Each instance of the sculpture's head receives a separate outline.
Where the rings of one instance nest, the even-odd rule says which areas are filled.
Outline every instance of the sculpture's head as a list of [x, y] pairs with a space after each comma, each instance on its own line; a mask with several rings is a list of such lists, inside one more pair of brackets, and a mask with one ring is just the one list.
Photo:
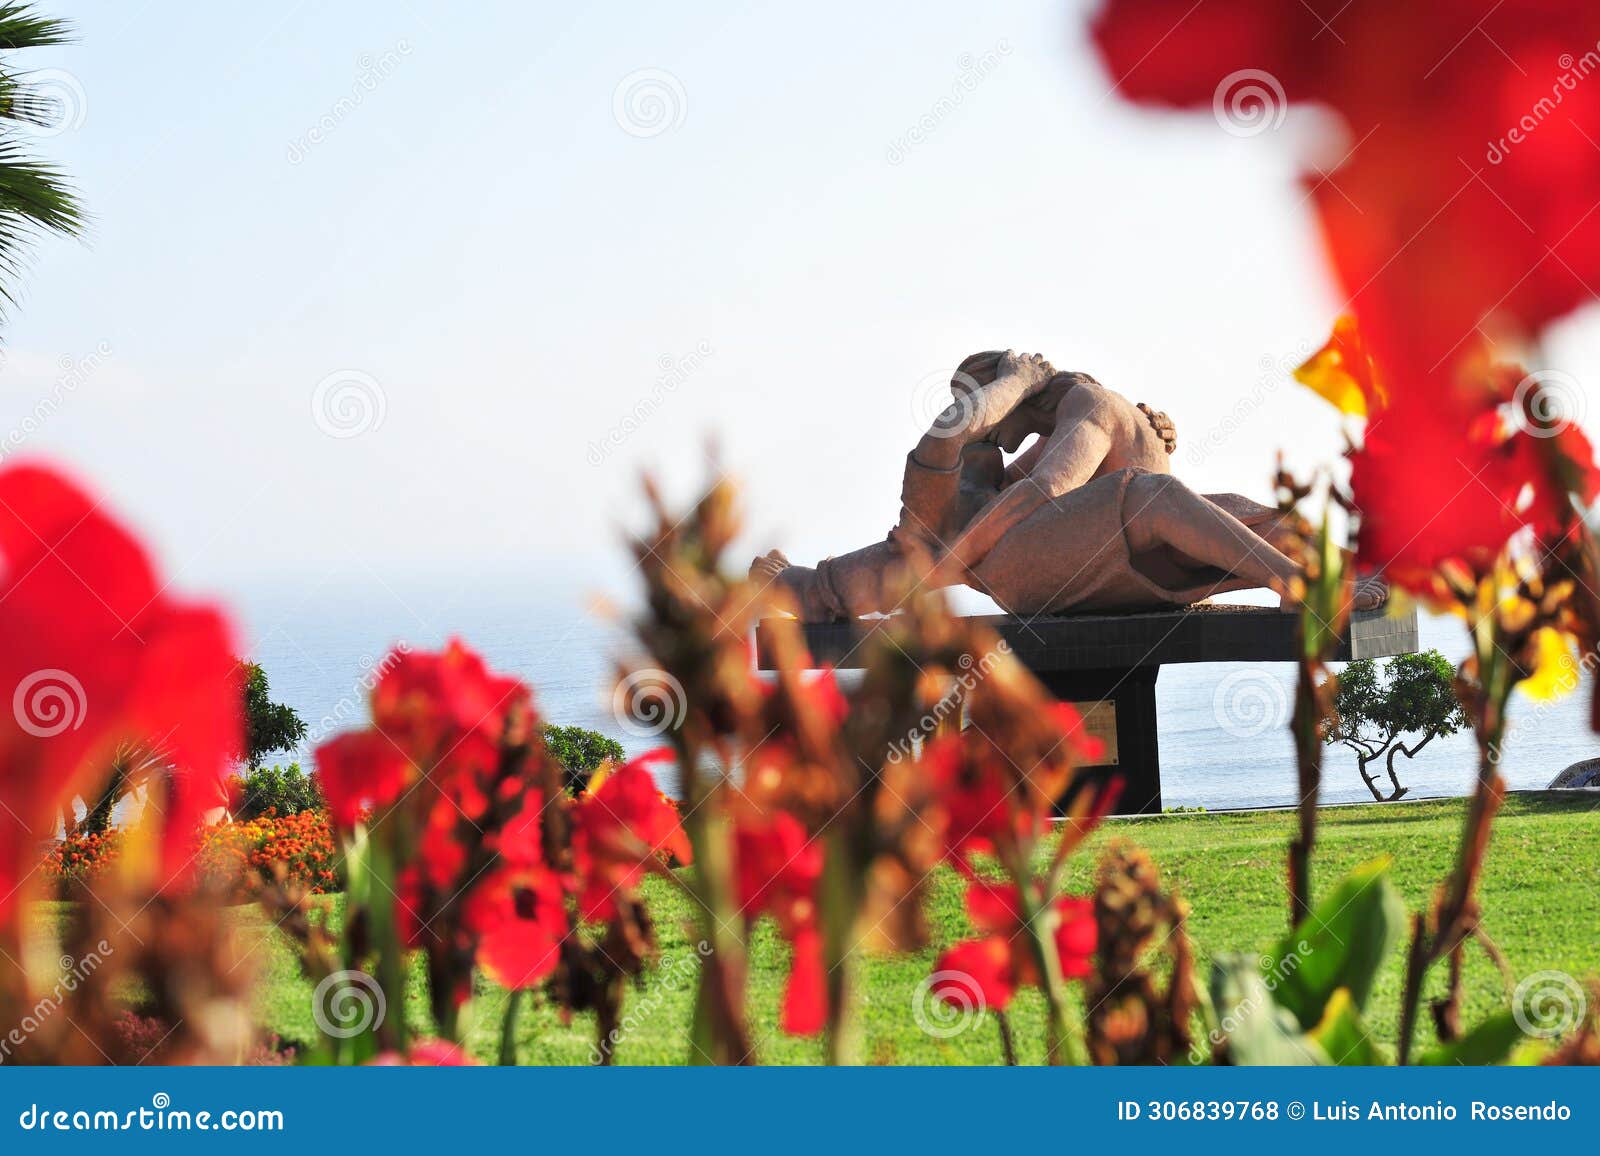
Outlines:
[[1006, 453], [1014, 453], [1032, 435], [1048, 436], [1056, 431], [1058, 408], [1065, 395], [1081, 383], [1095, 383], [1089, 374], [1067, 371], [1056, 373], [1035, 393], [1030, 396], [1000, 423], [992, 436]]
[[[1074, 372], [1058, 372], [1039, 391], [1028, 398], [1001, 421], [986, 439], [998, 445], [1007, 453], [1014, 453], [1033, 435], [1049, 436], [1055, 430], [1055, 413], [1064, 395], [1080, 382], [1094, 382], [1090, 375]], [[990, 385], [995, 379], [1002, 351], [986, 351], [969, 356], [961, 363], [951, 380], [952, 394], [959, 400], [966, 394]]]

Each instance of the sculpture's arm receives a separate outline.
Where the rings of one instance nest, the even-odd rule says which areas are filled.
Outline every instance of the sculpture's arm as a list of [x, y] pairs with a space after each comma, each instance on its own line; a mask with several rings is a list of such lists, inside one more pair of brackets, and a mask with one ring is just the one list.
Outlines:
[[941, 562], [941, 572], [951, 580], [960, 580], [994, 548], [998, 541], [1048, 501], [1091, 481], [1114, 445], [1108, 426], [1114, 415], [1096, 394], [1086, 389], [1070, 392], [1058, 408], [1056, 429], [1039, 452], [1037, 464], [1026, 480], [1011, 484], [981, 510]]
[[913, 452], [914, 459], [929, 469], [952, 469], [960, 466], [964, 447], [987, 437], [1001, 421], [1037, 391], [1053, 374], [1053, 369], [1041, 356], [1008, 352], [1000, 360], [996, 379], [953, 402], [934, 421]]

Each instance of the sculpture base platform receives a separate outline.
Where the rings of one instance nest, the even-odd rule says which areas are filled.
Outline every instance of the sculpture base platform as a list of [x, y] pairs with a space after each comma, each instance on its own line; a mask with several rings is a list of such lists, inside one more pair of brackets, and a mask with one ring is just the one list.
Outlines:
[[[1162, 811], [1158, 725], [1155, 688], [1161, 666], [1172, 663], [1219, 662], [1291, 663], [1296, 661], [1296, 619], [1275, 609], [1227, 605], [1198, 605], [1174, 611], [1053, 617], [983, 616], [980, 620], [1004, 640], [1018, 659], [1059, 699], [1077, 704], [1092, 730], [1105, 740], [1108, 762], [1124, 783], [1117, 814], [1154, 814]], [[1415, 611], [1396, 616], [1377, 611], [1355, 614], [1334, 662], [1384, 657], [1417, 651], [1418, 635]], [[884, 619], [860, 619], [846, 622], [807, 624], [803, 632], [815, 662], [839, 669], [851, 669], [853, 655]], [[762, 626], [757, 629], [758, 667], [772, 669]]]

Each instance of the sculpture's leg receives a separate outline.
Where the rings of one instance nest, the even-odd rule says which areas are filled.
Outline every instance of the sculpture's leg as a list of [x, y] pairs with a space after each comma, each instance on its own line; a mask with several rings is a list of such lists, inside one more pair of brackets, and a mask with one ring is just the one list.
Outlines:
[[1258, 536], [1264, 539], [1284, 553], [1288, 552], [1286, 548], [1295, 536], [1296, 519], [1294, 515], [1234, 493], [1208, 493], [1201, 496], [1207, 501], [1232, 515]]
[[1263, 587], [1284, 586], [1300, 572], [1296, 563], [1227, 511], [1190, 490], [1171, 475], [1145, 474], [1131, 481], [1124, 508], [1127, 542], [1134, 555], [1162, 549], [1175, 550], [1184, 556], [1244, 578]]
[[908, 550], [936, 558], [945, 547], [939, 535], [949, 534], [952, 515], [959, 507], [962, 466], [932, 467], [922, 464], [914, 453], [908, 456], [902, 482], [902, 508], [900, 522], [885, 541], [822, 561], [815, 569], [790, 565], [781, 552], [775, 550], [754, 560], [749, 575], [759, 581], [778, 581], [790, 589], [804, 621], [829, 621], [891, 611], [907, 586], [902, 576]]
[[816, 568], [789, 565], [778, 551], [754, 560], [750, 576], [760, 581], [769, 580], [784, 585], [794, 598], [803, 621], [829, 621], [891, 611], [905, 590], [905, 565], [903, 552], [891, 539], [821, 561]]
[[[1239, 494], [1204, 494], [1203, 499], [1234, 516], [1250, 530], [1282, 553], [1288, 554], [1300, 540], [1296, 517], [1293, 513], [1262, 505]], [[1360, 571], [1356, 580], [1355, 608], [1361, 610], [1378, 608], [1388, 599], [1388, 586], [1380, 574]], [[1347, 562], [1353, 562], [1346, 551]]]

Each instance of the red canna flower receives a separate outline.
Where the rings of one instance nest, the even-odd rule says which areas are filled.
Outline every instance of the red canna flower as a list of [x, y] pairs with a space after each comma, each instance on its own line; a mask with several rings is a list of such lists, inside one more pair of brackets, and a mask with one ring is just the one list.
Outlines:
[[232, 632], [218, 610], [171, 599], [138, 541], [84, 492], [53, 471], [32, 465], [0, 469], [0, 670], [0, 868], [0, 920], [10, 912], [41, 841], [53, 830], [59, 809], [74, 796], [95, 797], [118, 744], [134, 742], [159, 753], [165, 768], [161, 878], [168, 881], [188, 874], [194, 831], [209, 811], [226, 805], [230, 754], [240, 748], [241, 724]]
[[579, 908], [581, 919], [596, 921], [610, 920], [616, 913], [615, 893], [632, 890], [664, 855], [686, 864], [692, 861], [692, 849], [675, 807], [664, 801], [648, 767], [673, 757], [671, 749], [661, 748], [636, 757], [594, 783], [573, 811], [572, 847], [574, 867], [579, 880]]
[[454, 1031], [454, 1013], [470, 994], [473, 963], [508, 986], [527, 987], [547, 977], [559, 961], [557, 947], [569, 928], [560, 877], [543, 861], [541, 822], [544, 806], [531, 693], [519, 680], [491, 673], [480, 656], [454, 640], [440, 653], [398, 652], [385, 661], [386, 673], [371, 695], [372, 727], [328, 741], [317, 749], [318, 774], [335, 820], [347, 830], [372, 808], [372, 838], [394, 857], [393, 918], [403, 943], [426, 950], [433, 1010], [439, 1023]]
[[1416, 589], [1444, 558], [1474, 565], [1525, 523], [1548, 533], [1573, 524], [1563, 485], [1580, 496], [1594, 493], [1593, 450], [1574, 428], [1534, 440], [1494, 430], [1488, 410], [1541, 391], [1537, 376], [1502, 390], [1486, 366], [1482, 335], [1529, 338], [1588, 299], [1600, 274], [1600, 149], [1600, 92], [1574, 64], [1600, 42], [1600, 10], [1585, 0], [1506, 0], [1485, 10], [1438, 0], [1396, 5], [1375, 0], [1211, 0], [1198, 8], [1186, 0], [1111, 0], [1094, 25], [1094, 38], [1120, 92], [1138, 101], [1210, 108], [1223, 121], [1242, 115], [1277, 119], [1284, 101], [1326, 104], [1345, 121], [1347, 145], [1335, 168], [1306, 175], [1330, 258], [1390, 394], [1390, 410], [1373, 421], [1353, 465], [1354, 496], [1362, 514], [1360, 556]]
[[314, 753], [317, 776], [335, 823], [347, 829], [355, 825], [365, 808], [388, 806], [399, 798], [412, 778], [413, 768], [403, 752], [384, 735], [374, 730], [345, 732], [319, 745]]
[[[1111, 0], [1094, 25], [1094, 38], [1120, 93], [1138, 101], [1210, 108], [1227, 117], [1232, 99], [1321, 103], [1345, 120], [1349, 144], [1335, 169], [1307, 175], [1337, 272], [1386, 365], [1431, 367], [1449, 355], [1492, 313], [1531, 333], [1585, 301], [1600, 271], [1600, 222], [1590, 210], [1600, 193], [1600, 94], [1573, 73], [1573, 62], [1600, 41], [1600, 11], [1584, 0], [1511, 0], [1491, 6], [1466, 6], [1443, 0], [1398, 5], [1378, 0], [1313, 0], [1289, 5], [1272, 0], [1211, 0], [1198, 8], [1186, 0]], [[1255, 97], [1237, 87], [1254, 81]]]
[[[1055, 814], [1054, 806], [1059, 800], [1029, 789], [1015, 763], [973, 727], [958, 733], [942, 735], [928, 742], [921, 758], [922, 771], [942, 801], [945, 855], [958, 870], [969, 871], [966, 858], [975, 853], [993, 853], [1015, 844], [1018, 839], [1042, 834]], [[1102, 743], [1082, 730], [1082, 718], [1069, 703], [1055, 703], [1048, 712], [1060, 732], [1058, 755], [1069, 756], [1076, 765], [1092, 765], [1101, 755]], [[1098, 792], [1099, 808], [1087, 818], [1092, 824], [1105, 816], [1116, 797], [1105, 790]]]
[[[965, 895], [970, 920], [981, 937], [952, 946], [937, 960], [934, 993], [950, 1003], [959, 1003], [978, 993], [985, 1007], [1003, 1011], [1018, 988], [1039, 983], [1039, 972], [1024, 931], [1019, 889], [1014, 885], [974, 879]], [[1069, 979], [1089, 976], [1098, 936], [1091, 897], [1063, 896], [1050, 905], [1056, 924], [1053, 937], [1062, 976]]]
[[440, 653], [397, 651], [391, 655], [386, 674], [374, 689], [371, 706], [374, 726], [420, 763], [430, 764], [470, 738], [479, 738], [492, 747], [498, 745], [519, 717], [519, 708], [530, 708], [532, 699], [526, 686], [514, 678], [492, 674], [481, 657], [453, 638]]
[[763, 913], [771, 913], [792, 950], [791, 968], [785, 990], [781, 1019], [782, 1030], [795, 1035], [811, 1035], [823, 1030], [827, 1008], [822, 938], [817, 923], [816, 893], [823, 866], [823, 849], [819, 839], [808, 835], [801, 823], [787, 812], [775, 812], [768, 816], [752, 815], [742, 818], [735, 830], [737, 896], [741, 914], [751, 922]]
[[476, 938], [477, 960], [487, 974], [502, 986], [515, 989], [531, 987], [549, 975], [558, 964], [560, 943], [568, 931], [563, 889], [556, 875], [542, 866], [498, 869], [475, 886], [466, 902], [463, 923], [467, 932]]
[[532, 717], [531, 694], [519, 680], [490, 673], [481, 657], [453, 639], [441, 653], [396, 650], [383, 663], [386, 673], [372, 692], [372, 728], [343, 734], [319, 746], [315, 754], [319, 776], [336, 822], [348, 828], [366, 807], [380, 808], [396, 802], [416, 783], [425, 783], [435, 792], [444, 791], [466, 819], [477, 820], [489, 806], [481, 782], [495, 765], [502, 741], [520, 741]]
[[[1362, 515], [1362, 552], [1367, 559], [1380, 560], [1395, 581], [1426, 595], [1438, 568], [1449, 561], [1484, 575], [1507, 540], [1525, 526], [1546, 539], [1560, 538], [1574, 522], [1571, 494], [1586, 502], [1595, 495], [1597, 475], [1589, 442], [1575, 424], [1543, 425], [1536, 379], [1515, 365], [1490, 363], [1478, 343], [1473, 343], [1474, 359], [1459, 366], [1463, 384], [1451, 396], [1459, 411], [1453, 421], [1442, 421], [1438, 405], [1412, 392], [1399, 395], [1389, 408], [1373, 410], [1362, 449], [1352, 455], [1352, 484]], [[1346, 410], [1355, 402], [1380, 396], [1373, 365], [1353, 319], [1342, 318], [1331, 341], [1296, 372], [1301, 380]]]

